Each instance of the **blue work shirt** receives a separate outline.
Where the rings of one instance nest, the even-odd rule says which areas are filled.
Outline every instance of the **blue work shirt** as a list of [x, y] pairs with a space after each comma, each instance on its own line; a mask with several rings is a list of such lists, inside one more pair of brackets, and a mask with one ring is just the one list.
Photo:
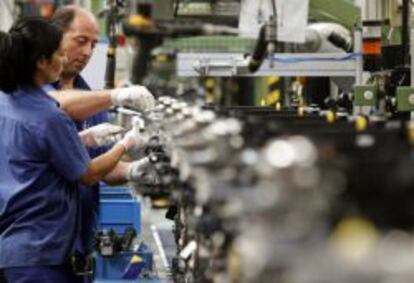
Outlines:
[[72, 120], [58, 107], [58, 103], [41, 89], [28, 87], [24, 87], [9, 95], [0, 92], [0, 215], [0, 268], [64, 264], [71, 252], [79, 227], [79, 194], [78, 181], [81, 175], [86, 172], [90, 159], [86, 150], [82, 144]]
[[[99, 205], [99, 190], [100, 188], [99, 183], [92, 186], [80, 185], [81, 213], [81, 227], [78, 239], [77, 240], [74, 251], [86, 255], [93, 251], [94, 238], [98, 221]], [[89, 128], [109, 121], [108, 114], [106, 111], [102, 111], [82, 121], [74, 121], [79, 132]], [[90, 148], [87, 149], [90, 157], [92, 159], [101, 155], [108, 151], [111, 147], [105, 146]], [[78, 76], [74, 82], [74, 88], [81, 90], [91, 90], [89, 86], [82, 77]], [[58, 83], [52, 85], [55, 89], [59, 89]]]

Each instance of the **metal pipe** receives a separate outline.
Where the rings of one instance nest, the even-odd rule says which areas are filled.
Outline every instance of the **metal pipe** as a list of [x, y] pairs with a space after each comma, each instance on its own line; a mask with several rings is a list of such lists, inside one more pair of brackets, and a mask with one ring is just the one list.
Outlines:
[[355, 63], [356, 65], [356, 76], [355, 74], [356, 80], [356, 85], [362, 85], [363, 83], [363, 66], [362, 47], [362, 31], [358, 29], [356, 29], [354, 33], [354, 51], [357, 56]]
[[384, 10], [383, 3], [377, 0], [365, 0], [362, 11], [362, 19], [363, 21], [368, 20], [379, 20], [383, 19], [384, 14]]
[[410, 68], [411, 72], [411, 86], [414, 87], [414, 28], [412, 29], [411, 30], [411, 37], [410, 35], [411, 42], [410, 46], [411, 62]]
[[[363, 83], [363, 65], [362, 42], [362, 30], [358, 29], [357, 28], [354, 32], [354, 53], [358, 55], [357, 56], [355, 60], [355, 85], [362, 85]], [[354, 104], [353, 109], [353, 114], [356, 115], [360, 113], [362, 111], [360, 106], [355, 106]]]
[[273, 12], [273, 14], [276, 18], [277, 16], [277, 11], [276, 4], [276, 0], [271, 0]]
[[[411, 40], [410, 45], [411, 62], [410, 69], [411, 77], [411, 81], [410, 83], [411, 87], [414, 87], [414, 28], [409, 32], [411, 32], [410, 37]], [[410, 114], [410, 120], [413, 121], [414, 121], [414, 114], [413, 110]]]
[[109, 44], [107, 52], [107, 58], [105, 74], [105, 89], [111, 89], [115, 87], [116, 58], [117, 42], [117, 38], [116, 29], [117, 23], [118, 9], [116, 1], [112, 0], [108, 2], [109, 4], [109, 9], [107, 13], [106, 20], [106, 30], [107, 36], [109, 40]]
[[402, 42], [402, 51], [404, 60], [403, 63], [406, 67], [409, 63], [409, 26], [410, 6], [410, 0], [403, 0], [402, 13], [402, 31], [401, 29], [402, 36], [401, 34]]

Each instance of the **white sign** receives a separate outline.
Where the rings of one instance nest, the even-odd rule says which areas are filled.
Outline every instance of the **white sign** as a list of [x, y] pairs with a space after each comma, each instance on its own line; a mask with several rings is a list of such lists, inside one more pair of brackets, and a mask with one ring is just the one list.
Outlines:
[[277, 32], [278, 40], [282, 42], [296, 42], [301, 43], [305, 42], [305, 30], [308, 24], [309, 0], [242, 0], [241, 5], [241, 9], [239, 23], [239, 27], [240, 37], [257, 38], [261, 27], [269, 18], [273, 13], [273, 6], [272, 1], [275, 1], [278, 27]]

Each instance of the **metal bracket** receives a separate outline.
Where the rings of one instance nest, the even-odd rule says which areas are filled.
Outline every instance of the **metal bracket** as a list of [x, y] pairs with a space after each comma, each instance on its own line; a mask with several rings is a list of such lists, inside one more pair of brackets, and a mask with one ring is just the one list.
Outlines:
[[[216, 60], [209, 56], [200, 56], [200, 57], [193, 66], [193, 70], [200, 76], [209, 76], [219, 74], [226, 76], [232, 76], [241, 75], [243, 67], [242, 64], [244, 60], [241, 56], [233, 56], [226, 57], [226, 60]], [[247, 71], [247, 66], [244, 66], [245, 71]]]
[[375, 86], [361, 85], [358, 85], [354, 86], [354, 105], [357, 106], [375, 106], [377, 102], [378, 96], [377, 89]]
[[397, 90], [397, 110], [400, 112], [410, 112], [414, 111], [414, 88], [412, 87], [399, 87]]

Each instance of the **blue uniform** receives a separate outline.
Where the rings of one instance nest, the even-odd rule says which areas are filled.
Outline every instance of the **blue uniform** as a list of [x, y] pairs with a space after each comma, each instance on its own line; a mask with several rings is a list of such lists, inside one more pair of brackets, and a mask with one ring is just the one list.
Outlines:
[[[66, 263], [66, 265], [51, 266], [29, 267], [20, 267], [10, 268], [6, 270], [5, 275], [9, 283], [68, 283], [74, 283], [78, 282], [85, 283], [82, 281], [78, 281], [74, 274], [70, 265]], [[0, 283], [3, 283], [0, 279]]]
[[[90, 254], [93, 250], [94, 237], [96, 231], [99, 208], [99, 183], [93, 186], [80, 185], [81, 219], [81, 227], [76, 244], [74, 252], [78, 252], [84, 255]], [[78, 131], [82, 131], [93, 126], [104, 123], [109, 121], [108, 114], [105, 110], [92, 116], [83, 121], [74, 121]], [[100, 146], [102, 147], [90, 148], [87, 149], [90, 157], [92, 159], [99, 156], [108, 151], [111, 148], [106, 146]], [[91, 89], [82, 77], [78, 76], [74, 82], [74, 89], [89, 90]], [[58, 90], [58, 84], [54, 84], [53, 87]]]
[[86, 150], [82, 144], [74, 124], [71, 120], [58, 106], [57, 102], [46, 94], [43, 90], [26, 87], [15, 92], [11, 95], [0, 94], [0, 164], [0, 268], [4, 268], [7, 272], [11, 268], [61, 265], [66, 262], [72, 250], [79, 227], [79, 194], [78, 181], [80, 177], [87, 169], [90, 159]]

